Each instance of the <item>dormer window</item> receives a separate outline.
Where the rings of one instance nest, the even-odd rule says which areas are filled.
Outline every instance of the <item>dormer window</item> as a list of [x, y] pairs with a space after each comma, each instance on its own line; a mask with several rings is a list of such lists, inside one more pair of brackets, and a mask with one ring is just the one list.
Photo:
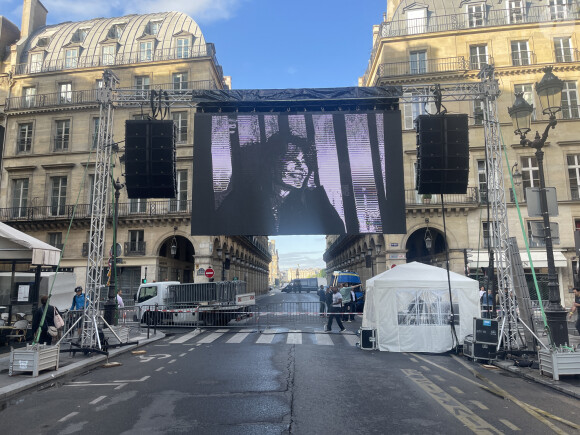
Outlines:
[[161, 25], [161, 21], [150, 21], [148, 27], [148, 32], [146, 32], [150, 35], [158, 35]]
[[73, 35], [71, 39], [71, 42], [76, 43], [80, 43], [84, 42], [90, 30], [90, 28], [79, 28]]
[[70, 48], [65, 51], [65, 68], [69, 69], [73, 68], [77, 68], [78, 62], [78, 48]]
[[467, 5], [468, 25], [470, 28], [483, 26], [485, 21], [485, 4], [481, 3], [482, 4], [477, 4]]
[[186, 58], [190, 57], [190, 38], [188, 37], [181, 37], [176, 39], [176, 57], [179, 58]]
[[139, 47], [139, 60], [142, 62], [152, 61], [153, 47], [153, 41], [149, 40], [150, 41], [146, 41], [140, 42]]
[[122, 23], [124, 24], [114, 24], [110, 29], [108, 33], [108, 38], [113, 39], [120, 39], [121, 36], [126, 25], [126, 24]]
[[102, 64], [105, 65], [114, 65], [115, 61], [116, 49], [115, 45], [106, 45], [102, 47]]
[[511, 0], [506, 3], [508, 13], [508, 17], [509, 23], [522, 23], [524, 18], [524, 0]]
[[49, 45], [50, 39], [51, 38], [45, 37], [41, 37], [43, 38], [39, 38], [36, 44], [37, 47], [46, 47]]
[[426, 26], [427, 8], [421, 8], [419, 9], [411, 9], [406, 11], [407, 19], [408, 34], [418, 34], [426, 32]]
[[38, 52], [36, 53], [31, 53], [30, 56], [30, 65], [29, 67], [30, 73], [37, 73], [41, 72], [42, 68], [44, 53], [42, 52]]

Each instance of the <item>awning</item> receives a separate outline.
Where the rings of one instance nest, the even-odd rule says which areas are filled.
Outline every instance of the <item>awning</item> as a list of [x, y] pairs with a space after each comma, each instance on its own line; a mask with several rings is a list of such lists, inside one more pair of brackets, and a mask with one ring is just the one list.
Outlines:
[[61, 250], [50, 245], [0, 222], [0, 260], [31, 260], [31, 264], [36, 265], [57, 266], [59, 261]]
[[[487, 267], [489, 262], [488, 251], [482, 252], [480, 251], [478, 256], [477, 250], [469, 254], [473, 256], [469, 260], [469, 268]], [[534, 268], [544, 268], [548, 267], [546, 250], [542, 251], [531, 251], [530, 253]], [[554, 255], [555, 267], [561, 267], [563, 268], [568, 266], [567, 260], [562, 252], [554, 251]], [[521, 261], [524, 268], [531, 268], [527, 252], [520, 252]]]

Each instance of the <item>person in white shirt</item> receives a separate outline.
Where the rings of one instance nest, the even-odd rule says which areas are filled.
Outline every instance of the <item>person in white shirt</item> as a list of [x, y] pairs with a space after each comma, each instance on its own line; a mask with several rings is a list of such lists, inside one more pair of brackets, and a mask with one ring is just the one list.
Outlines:
[[125, 323], [126, 315], [126, 311], [122, 308], [124, 308], [124, 302], [122, 296], [122, 291], [123, 290], [119, 289], [116, 296], [117, 300], [117, 309], [122, 309], [120, 313], [122, 315], [118, 316], [122, 319], [123, 323]]
[[332, 295], [332, 303], [331, 310], [328, 317], [328, 321], [324, 332], [331, 332], [332, 322], [333, 318], [335, 318], [336, 322], [340, 329], [340, 332], [344, 332], [346, 329], [343, 325], [341, 320], [342, 300], [342, 296], [338, 290], [338, 287], [333, 287], [332, 290], [333, 294]]

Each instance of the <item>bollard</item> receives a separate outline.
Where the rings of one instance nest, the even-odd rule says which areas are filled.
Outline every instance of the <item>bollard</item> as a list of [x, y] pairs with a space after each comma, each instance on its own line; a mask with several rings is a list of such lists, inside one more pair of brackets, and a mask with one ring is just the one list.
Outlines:
[[153, 322], [154, 324], [154, 335], [158, 334], [157, 333], [157, 327], [158, 309], [158, 303], [156, 303], [155, 306], [155, 313]]

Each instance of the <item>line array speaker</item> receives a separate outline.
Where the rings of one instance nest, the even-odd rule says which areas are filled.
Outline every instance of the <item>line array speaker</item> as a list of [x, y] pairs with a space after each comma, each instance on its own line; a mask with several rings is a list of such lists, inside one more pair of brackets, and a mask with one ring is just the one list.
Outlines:
[[469, 170], [469, 153], [468, 118], [467, 114], [419, 115], [416, 122], [417, 140], [417, 189], [419, 194], [465, 194], [467, 189]]
[[175, 129], [173, 120], [126, 120], [125, 152], [125, 175], [128, 198], [175, 198], [177, 193], [175, 159]]

